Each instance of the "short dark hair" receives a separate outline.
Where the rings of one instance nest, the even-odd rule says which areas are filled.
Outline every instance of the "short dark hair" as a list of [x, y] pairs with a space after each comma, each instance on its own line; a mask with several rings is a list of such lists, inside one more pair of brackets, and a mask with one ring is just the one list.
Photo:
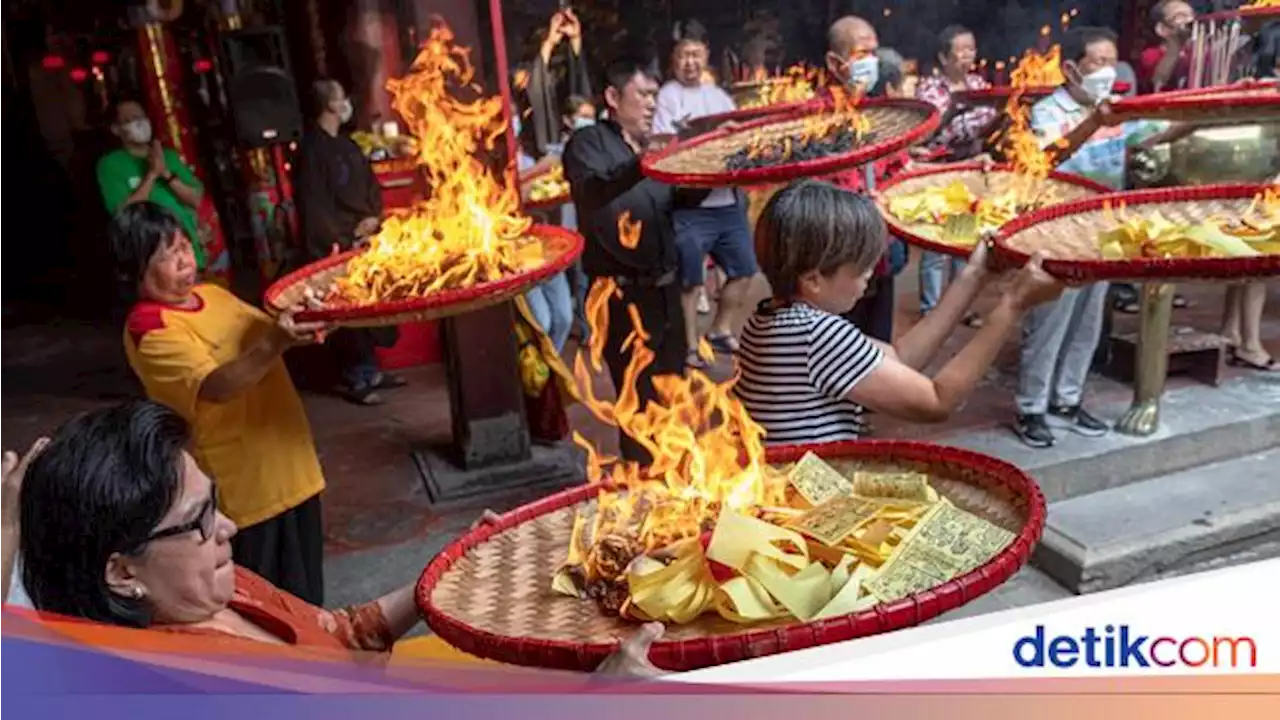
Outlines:
[[[160, 249], [168, 247], [174, 240], [177, 233], [186, 231], [175, 215], [166, 208], [151, 202], [139, 202], [124, 206], [112, 218], [109, 233], [118, 271], [122, 278], [136, 283], [141, 281], [151, 260]], [[193, 237], [188, 240], [195, 242]]]
[[1274, 20], [1265, 24], [1254, 37], [1254, 74], [1259, 78], [1275, 77], [1277, 60], [1280, 55], [1280, 20]]
[[1108, 28], [1092, 26], [1083, 26], [1068, 31], [1061, 43], [1062, 60], [1069, 60], [1078, 62], [1085, 57], [1088, 47], [1096, 43], [1106, 41], [1114, 45], [1118, 43], [1118, 37], [1116, 33]]
[[311, 91], [312, 117], [319, 117], [322, 113], [326, 111], [329, 104], [333, 100], [334, 92], [334, 88], [339, 85], [335, 80], [326, 77], [322, 77], [312, 82]]
[[147, 112], [147, 108], [140, 98], [130, 95], [122, 95], [117, 97], [112, 105], [112, 122], [118, 122], [120, 109], [125, 104], [130, 103], [135, 104], [142, 108], [145, 114]]
[[24, 586], [37, 610], [123, 626], [146, 627], [151, 623], [151, 609], [145, 601], [117, 594], [108, 587], [105, 576], [108, 560], [115, 554], [137, 552], [181, 494], [183, 451], [190, 438], [188, 424], [174, 412], [154, 402], [138, 400], [81, 415], [63, 425], [28, 468], [20, 495], [20, 542]]
[[565, 115], [570, 116], [575, 115], [584, 105], [596, 105], [591, 99], [581, 95], [573, 94], [568, 97], [565, 106]]
[[1152, 26], [1158, 25], [1164, 21], [1168, 6], [1175, 2], [1182, 2], [1189, 5], [1192, 4], [1187, 0], [1158, 0], [1151, 8], [1149, 12], [1149, 18]]
[[642, 75], [652, 80], [657, 80], [650, 62], [637, 55], [628, 55], [615, 60], [606, 67], [605, 77], [607, 85], [619, 92], [623, 91], [628, 83], [638, 74]]
[[950, 53], [953, 44], [956, 38], [965, 35], [975, 35], [972, 31], [963, 25], [957, 24], [952, 24], [943, 28], [938, 37], [938, 49], [937, 54], [945, 56]]
[[851, 262], [861, 271], [869, 270], [878, 262], [886, 246], [887, 231], [883, 218], [873, 201], [865, 195], [823, 181], [803, 180], [791, 184], [776, 193], [765, 205], [756, 226], [756, 245], [761, 267], [776, 298], [790, 300], [798, 295], [800, 276], [815, 270], [827, 277], [844, 265]]

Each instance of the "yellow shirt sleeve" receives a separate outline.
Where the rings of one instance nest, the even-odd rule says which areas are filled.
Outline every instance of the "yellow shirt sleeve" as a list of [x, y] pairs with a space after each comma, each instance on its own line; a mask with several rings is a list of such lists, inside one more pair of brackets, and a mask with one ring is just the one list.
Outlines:
[[200, 389], [204, 381], [219, 366], [213, 356], [189, 331], [181, 327], [167, 326], [148, 332], [142, 336], [133, 355], [134, 369], [143, 382], [151, 398], [174, 409], [190, 422], [195, 418]]

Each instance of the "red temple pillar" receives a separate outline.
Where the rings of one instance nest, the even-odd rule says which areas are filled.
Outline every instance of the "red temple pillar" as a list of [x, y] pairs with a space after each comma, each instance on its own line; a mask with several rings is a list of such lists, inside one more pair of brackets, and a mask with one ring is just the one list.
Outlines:
[[[156, 120], [155, 136], [165, 145], [174, 148], [206, 187], [209, 176], [202, 166], [184, 97], [183, 72], [180, 55], [172, 34], [163, 23], [147, 22], [137, 28], [140, 80], [149, 115]], [[198, 213], [200, 238], [194, 239], [203, 243], [206, 253], [205, 279], [230, 287], [230, 260], [220, 219], [209, 192], [205, 192]]]

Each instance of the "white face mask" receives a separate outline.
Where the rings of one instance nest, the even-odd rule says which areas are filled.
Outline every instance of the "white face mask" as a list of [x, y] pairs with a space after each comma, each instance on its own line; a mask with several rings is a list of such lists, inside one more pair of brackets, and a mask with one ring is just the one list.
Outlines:
[[135, 144], [146, 144], [150, 142], [152, 138], [152, 128], [148, 119], [137, 119], [124, 124], [121, 129], [121, 133], [126, 141]]
[[350, 121], [354, 113], [353, 104], [349, 98], [343, 100], [338, 110], [338, 114], [341, 122], [346, 123]]
[[1104, 67], [1082, 77], [1080, 83], [1081, 89], [1092, 99], [1096, 102], [1100, 102], [1111, 97], [1113, 88], [1117, 78], [1117, 70], [1113, 67]]
[[595, 120], [591, 118], [579, 117], [574, 117], [572, 126], [576, 131], [584, 128], [593, 126], [595, 124]]
[[849, 84], [861, 85], [868, 91], [875, 87], [879, 80], [879, 73], [880, 69], [879, 58], [872, 56], [866, 56], [853, 61], [849, 65]]

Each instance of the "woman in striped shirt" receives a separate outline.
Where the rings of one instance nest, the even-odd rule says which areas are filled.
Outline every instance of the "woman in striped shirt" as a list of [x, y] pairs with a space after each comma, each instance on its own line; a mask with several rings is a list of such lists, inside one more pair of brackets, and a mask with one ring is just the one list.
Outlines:
[[747, 323], [741, 342], [741, 378], [735, 390], [754, 420], [764, 427], [769, 444], [809, 443], [857, 439], [863, 405], [884, 414], [920, 422], [943, 422], [961, 404], [990, 365], [1007, 336], [1029, 308], [1058, 296], [1063, 286], [1040, 270], [1038, 259], [1014, 274], [983, 329], [931, 378], [920, 372], [963, 316], [976, 296], [994, 278], [985, 269], [985, 248], [980, 245], [934, 311], [891, 345], [865, 336], [860, 329], [842, 317], [862, 295], [886, 245], [885, 225], [871, 198], [824, 182], [799, 181], [776, 193], [763, 210], [756, 232], [761, 265], [774, 293]]

